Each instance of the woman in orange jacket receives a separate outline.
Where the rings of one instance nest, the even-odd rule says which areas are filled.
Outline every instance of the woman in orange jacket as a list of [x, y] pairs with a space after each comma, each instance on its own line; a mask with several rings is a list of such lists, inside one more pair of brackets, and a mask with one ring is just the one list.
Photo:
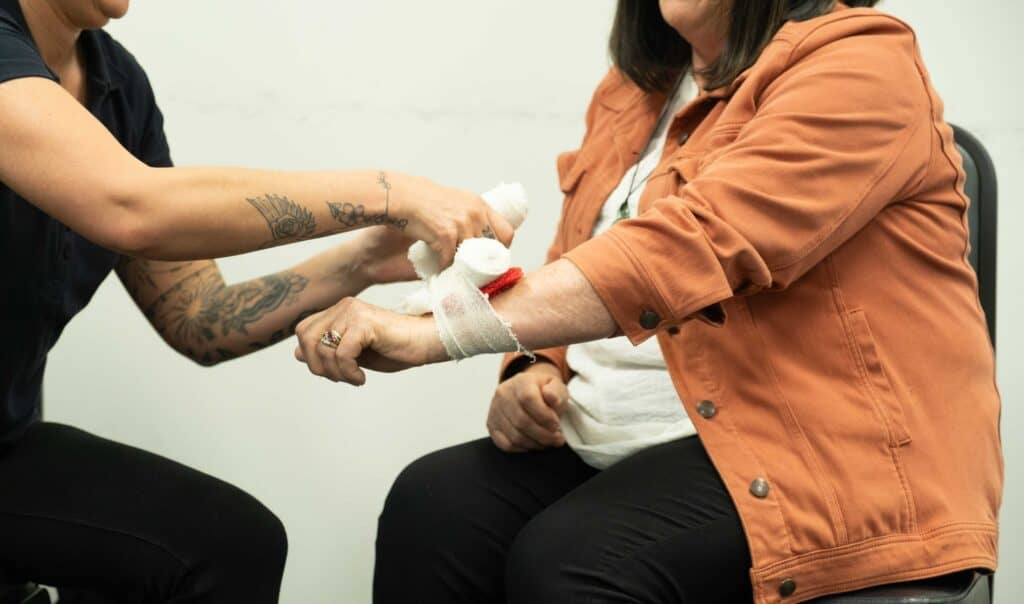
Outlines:
[[[614, 66], [594, 93], [582, 146], [557, 161], [565, 203], [548, 264], [492, 303], [524, 348], [536, 350], [538, 362], [509, 357], [487, 422], [492, 439], [445, 449], [413, 463], [396, 481], [381, 516], [377, 543], [376, 602], [785, 602], [974, 568], [995, 569], [1002, 472], [993, 354], [970, 265], [961, 162], [910, 27], [864, 1], [837, 4], [829, 0], [620, 0], [610, 44]], [[351, 299], [300, 324], [300, 358], [315, 356], [327, 377], [357, 383], [366, 379], [361, 368], [392, 369], [445, 360], [452, 355], [431, 319], [398, 316]], [[337, 349], [316, 343], [331, 328], [343, 336]]]

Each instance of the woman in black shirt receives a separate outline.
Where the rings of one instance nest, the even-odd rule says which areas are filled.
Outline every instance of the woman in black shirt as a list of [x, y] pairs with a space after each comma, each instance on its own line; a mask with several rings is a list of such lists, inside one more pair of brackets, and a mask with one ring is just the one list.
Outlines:
[[[276, 602], [286, 550], [284, 531], [276, 517], [248, 495], [220, 481], [160, 457], [64, 426], [40, 421], [40, 391], [47, 353], [69, 320], [83, 308], [112, 269], [168, 345], [201, 364], [210, 365], [252, 352], [287, 337], [302, 318], [372, 284], [414, 277], [404, 255], [410, 239], [424, 239], [449, 262], [459, 240], [492, 231], [507, 243], [512, 228], [474, 195], [401, 174], [381, 171], [292, 173], [220, 168], [173, 168], [160, 113], [144, 71], [122, 46], [99, 28], [128, 9], [128, 0], [0, 0], [0, 413], [0, 573], [60, 587], [64, 603], [76, 588], [124, 602]], [[212, 258], [368, 226], [377, 226], [291, 270], [228, 286]]]

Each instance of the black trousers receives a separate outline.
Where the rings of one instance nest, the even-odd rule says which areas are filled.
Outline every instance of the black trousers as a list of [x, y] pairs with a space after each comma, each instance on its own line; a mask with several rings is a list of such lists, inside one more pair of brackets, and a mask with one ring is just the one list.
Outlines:
[[233, 486], [162, 457], [58, 424], [38, 423], [10, 449], [0, 453], [0, 574], [59, 587], [62, 602], [99, 602], [200, 604], [217, 603], [276, 604], [287, 550], [285, 531], [278, 518], [252, 497]]
[[693, 437], [650, 448], [598, 473], [567, 448], [520, 454], [504, 454], [488, 440], [475, 441], [426, 455], [406, 468], [394, 483], [379, 521], [373, 600], [378, 604], [433, 603], [586, 604], [624, 603], [639, 604], [752, 602], [749, 551], [737, 512], [699, 440]]

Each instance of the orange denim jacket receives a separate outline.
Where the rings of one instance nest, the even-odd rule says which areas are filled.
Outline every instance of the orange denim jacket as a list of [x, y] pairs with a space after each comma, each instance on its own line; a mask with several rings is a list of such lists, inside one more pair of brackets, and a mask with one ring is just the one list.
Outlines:
[[[961, 160], [909, 26], [873, 9], [840, 8], [826, 16], [785, 25], [755, 63], [726, 88], [704, 93], [675, 115], [661, 162], [644, 190], [638, 218], [622, 221], [600, 236], [589, 238], [602, 204], [639, 155], [666, 97], [643, 92], [613, 69], [599, 85], [586, 116], [587, 130], [580, 150], [559, 156], [558, 167], [565, 205], [548, 261], [566, 257], [585, 274], [625, 335], [634, 343], [657, 336], [675, 387], [740, 514], [752, 556], [751, 578], [757, 603], [792, 602], [877, 584], [903, 581], [975, 567], [995, 569], [1003, 467], [998, 426], [1000, 401], [994, 381], [994, 359], [967, 254], [968, 240]], [[570, 375], [563, 348], [537, 351]]]

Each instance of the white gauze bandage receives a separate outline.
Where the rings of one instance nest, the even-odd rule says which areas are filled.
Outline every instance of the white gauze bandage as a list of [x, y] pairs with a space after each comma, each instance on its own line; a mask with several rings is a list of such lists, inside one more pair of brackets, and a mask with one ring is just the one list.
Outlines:
[[[497, 240], [482, 238], [464, 240], [456, 253], [452, 266], [440, 272], [437, 256], [425, 243], [419, 241], [410, 247], [409, 258], [419, 276], [426, 282], [426, 286], [407, 296], [399, 310], [407, 314], [420, 314], [433, 313], [441, 340], [451, 358], [457, 360], [484, 353], [523, 351], [509, 325], [496, 314], [487, 297], [479, 288], [498, 278], [511, 268], [510, 252]], [[527, 199], [521, 184], [502, 184], [481, 196], [516, 229], [526, 217]]]
[[487, 284], [506, 272], [510, 267], [511, 261], [508, 249], [495, 240], [479, 238], [464, 241], [460, 246], [452, 266], [427, 281], [431, 299], [431, 307], [441, 340], [450, 358], [459, 360], [480, 354], [520, 351], [521, 347], [509, 324], [497, 315], [485, 294], [480, 291], [480, 286]]

